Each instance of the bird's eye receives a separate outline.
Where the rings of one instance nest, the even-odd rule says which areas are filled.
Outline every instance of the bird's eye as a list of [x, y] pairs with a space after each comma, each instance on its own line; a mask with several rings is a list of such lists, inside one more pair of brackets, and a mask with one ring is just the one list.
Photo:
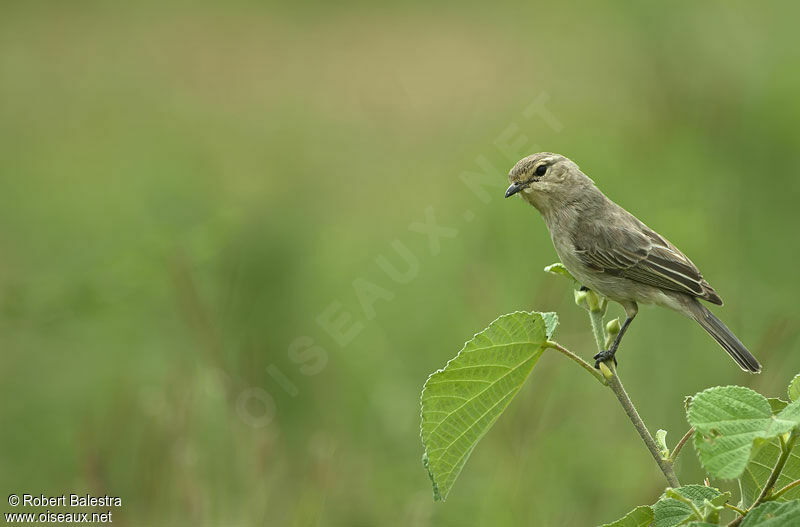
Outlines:
[[543, 165], [538, 166], [535, 171], [535, 175], [540, 177], [544, 175], [546, 173], [548, 166], [543, 164]]

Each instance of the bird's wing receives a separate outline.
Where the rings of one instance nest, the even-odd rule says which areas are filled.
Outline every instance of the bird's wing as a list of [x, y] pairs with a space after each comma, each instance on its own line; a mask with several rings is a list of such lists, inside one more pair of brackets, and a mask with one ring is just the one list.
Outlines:
[[660, 288], [682, 292], [722, 306], [722, 300], [689, 259], [668, 241], [636, 220], [636, 225], [615, 226], [594, 222], [590, 225], [584, 225], [580, 235], [574, 240], [576, 252], [584, 264], [597, 271], [623, 277]]

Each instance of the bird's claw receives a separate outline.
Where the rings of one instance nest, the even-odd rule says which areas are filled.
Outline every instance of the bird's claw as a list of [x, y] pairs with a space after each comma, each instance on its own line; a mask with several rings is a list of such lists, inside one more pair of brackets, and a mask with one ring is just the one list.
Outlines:
[[604, 350], [594, 356], [595, 363], [594, 367], [599, 370], [599, 364], [608, 360], [611, 359], [614, 361], [614, 365], [617, 366], [617, 361], [615, 357], [615, 352], [608, 350]]

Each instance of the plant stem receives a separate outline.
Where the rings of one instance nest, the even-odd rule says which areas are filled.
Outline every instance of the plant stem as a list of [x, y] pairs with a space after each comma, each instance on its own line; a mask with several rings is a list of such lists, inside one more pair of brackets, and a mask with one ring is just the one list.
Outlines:
[[784, 443], [781, 441], [782, 452], [765, 485], [762, 491], [750, 510], [762, 502], [768, 497], [779, 477], [790, 455], [797, 436], [793, 430], [788, 440]]
[[601, 384], [605, 385], [607, 384], [604, 378], [599, 371], [594, 368], [588, 363], [576, 354], [567, 349], [555, 341], [549, 341], [545, 344], [551, 348], [555, 349], [575, 362], [595, 377]]
[[[730, 522], [726, 527], [738, 527], [745, 517], [746, 516], [742, 515]], [[746, 513], [748, 511], [744, 511], [746, 515]]]
[[780, 438], [781, 446], [781, 453], [761, 493], [755, 501], [743, 515], [730, 522], [727, 527], [738, 527], [743, 520], [746, 514], [765, 501], [776, 498], [800, 483], [796, 480], [780, 490], [775, 495], [771, 495], [771, 491], [778, 479], [790, 455], [797, 437], [796, 433], [792, 431], [789, 437], [785, 442], [782, 437]]
[[605, 331], [604, 320], [605, 310], [593, 309], [588, 310], [590, 318], [592, 329], [596, 342], [599, 351], [603, 351], [605, 348]]
[[694, 501], [676, 492], [667, 492], [667, 496], [682, 502], [691, 507], [698, 521], [703, 521], [704, 517], [703, 513], [700, 510], [694, 502]]
[[614, 392], [623, 408], [669, 483], [674, 488], [680, 487], [679, 481], [673, 469], [671, 462], [662, 458], [658, 446], [642, 420], [615, 371], [612, 363], [601, 363], [602, 374], [598, 372], [579, 356], [554, 341], [548, 341], [547, 346], [560, 352], [578, 364], [597, 378], [599, 382], [607, 385]]
[[771, 495], [769, 499], [776, 499], [780, 497], [787, 492], [796, 487], [800, 484], [800, 479], [792, 482], [787, 485]]
[[740, 515], [744, 515], [748, 512], [744, 510], [737, 507], [726, 502], [723, 505], [728, 508], [740, 514]]
[[674, 488], [680, 487], [680, 483], [675, 473], [671, 462], [662, 458], [658, 447], [654, 439], [647, 428], [623, 386], [620, 379], [615, 370], [611, 360], [606, 363], [601, 363], [601, 370], [608, 383], [609, 388], [613, 391], [623, 408], [656, 462], [663, 473], [669, 485]]
[[[608, 387], [612, 390], [667, 480], [668, 484], [674, 488], [680, 487], [679, 481], [675, 473], [671, 462], [662, 458], [661, 453], [653, 437], [642, 420], [616, 372], [612, 360], [599, 365]], [[594, 336], [598, 347], [598, 351], [603, 351], [605, 347], [606, 331], [604, 320], [608, 301], [601, 297], [597, 306], [589, 305], [588, 311]]]
[[694, 426], [687, 431], [687, 432], [681, 439], [675, 447], [669, 457], [669, 461], [673, 464], [682, 448], [688, 440], [695, 432]]

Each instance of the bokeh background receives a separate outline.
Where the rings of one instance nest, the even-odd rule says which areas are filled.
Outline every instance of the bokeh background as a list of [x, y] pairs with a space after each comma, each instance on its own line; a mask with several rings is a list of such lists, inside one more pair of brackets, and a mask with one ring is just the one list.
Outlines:
[[[0, 20], [0, 487], [5, 494], [84, 492], [122, 497], [114, 525], [424, 526], [503, 525], [585, 526], [603, 523], [656, 498], [663, 485], [660, 474], [610, 393], [558, 355], [545, 355], [516, 399], [475, 451], [446, 503], [435, 503], [421, 460], [418, 396], [425, 378], [498, 315], [520, 309], [560, 312], [559, 341], [589, 357], [593, 352], [589, 327], [565, 280], [541, 272], [556, 257], [543, 224], [534, 209], [501, 197], [515, 158], [539, 150], [561, 152], [576, 160], [607, 194], [664, 234], [696, 262], [727, 303], [716, 311], [764, 363], [763, 375], [744, 375], [700, 328], [672, 312], [644, 308], [621, 350], [621, 375], [650, 428], [668, 428], [672, 445], [686, 431], [682, 398], [711, 385], [736, 383], [778, 396], [800, 367], [797, 269], [800, 59], [796, 23], [800, 10], [794, 2], [565, 3], [291, 3], [139, 2], [6, 2]], [[678, 469], [684, 481], [700, 481], [698, 462], [689, 448]], [[432, 218], [447, 231], [433, 243], [417, 224]], [[481, 174], [477, 188], [465, 182]]]

